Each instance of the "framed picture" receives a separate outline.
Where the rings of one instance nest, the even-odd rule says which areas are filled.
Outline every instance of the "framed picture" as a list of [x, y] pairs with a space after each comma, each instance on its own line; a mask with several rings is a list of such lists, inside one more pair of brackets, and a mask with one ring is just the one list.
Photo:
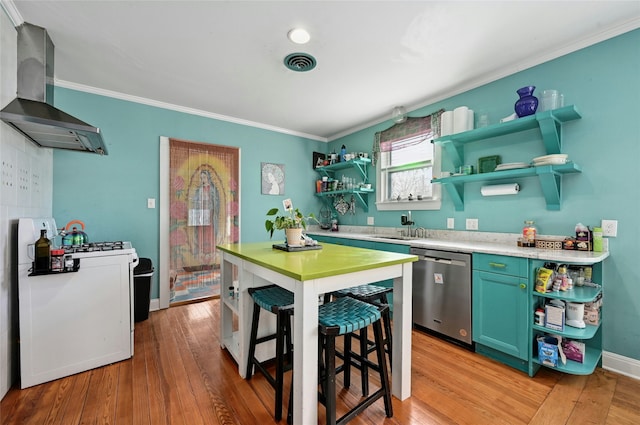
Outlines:
[[268, 195], [284, 195], [285, 191], [285, 168], [284, 164], [264, 163], [261, 163], [261, 193]]
[[323, 166], [326, 158], [326, 155], [322, 153], [317, 152], [313, 152], [313, 169], [317, 168], [319, 166]]

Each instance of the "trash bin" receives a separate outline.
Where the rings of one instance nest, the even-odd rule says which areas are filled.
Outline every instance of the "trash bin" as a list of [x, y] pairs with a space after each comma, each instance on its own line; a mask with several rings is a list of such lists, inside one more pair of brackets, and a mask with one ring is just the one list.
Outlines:
[[139, 264], [134, 269], [134, 321], [137, 322], [143, 321], [148, 319], [150, 306], [150, 300], [151, 282], [154, 270], [151, 259], [147, 258], [139, 258]]

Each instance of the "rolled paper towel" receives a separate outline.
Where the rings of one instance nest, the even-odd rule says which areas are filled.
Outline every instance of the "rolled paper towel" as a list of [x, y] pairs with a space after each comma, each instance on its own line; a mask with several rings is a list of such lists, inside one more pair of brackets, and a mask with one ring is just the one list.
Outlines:
[[442, 113], [441, 122], [441, 136], [453, 134], [453, 111], [445, 111]]
[[467, 131], [468, 127], [469, 109], [465, 106], [460, 106], [462, 107], [455, 108], [453, 112], [453, 133], [457, 133]]
[[481, 187], [481, 192], [482, 196], [488, 196], [509, 195], [513, 195], [518, 193], [520, 189], [519, 185], [516, 183], [512, 183], [510, 184], [506, 184], [485, 186]]

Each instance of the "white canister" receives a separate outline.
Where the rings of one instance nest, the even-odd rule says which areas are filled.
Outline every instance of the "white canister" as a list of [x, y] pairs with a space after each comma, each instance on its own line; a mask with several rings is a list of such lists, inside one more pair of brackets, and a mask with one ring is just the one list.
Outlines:
[[466, 106], [461, 106], [454, 109], [453, 114], [453, 134], [463, 132], [468, 130], [469, 108]]
[[442, 113], [441, 120], [441, 135], [443, 136], [453, 134], [453, 111], [445, 111]]

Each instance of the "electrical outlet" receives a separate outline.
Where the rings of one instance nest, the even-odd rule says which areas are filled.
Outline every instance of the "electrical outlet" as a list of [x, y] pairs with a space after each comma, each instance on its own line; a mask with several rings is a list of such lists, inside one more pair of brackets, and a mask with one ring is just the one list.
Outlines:
[[466, 219], [466, 230], [478, 230], [478, 219]]
[[447, 229], [454, 229], [455, 225], [455, 223], [454, 218], [447, 218]]
[[155, 198], [148, 198], [147, 201], [147, 208], [148, 208], [152, 209], [156, 207], [156, 202]]
[[367, 217], [367, 225], [374, 225], [374, 217]]
[[617, 237], [617, 231], [618, 221], [616, 220], [604, 220], [604, 218], [601, 222], [602, 232], [603, 230], [603, 236], [613, 237]]

